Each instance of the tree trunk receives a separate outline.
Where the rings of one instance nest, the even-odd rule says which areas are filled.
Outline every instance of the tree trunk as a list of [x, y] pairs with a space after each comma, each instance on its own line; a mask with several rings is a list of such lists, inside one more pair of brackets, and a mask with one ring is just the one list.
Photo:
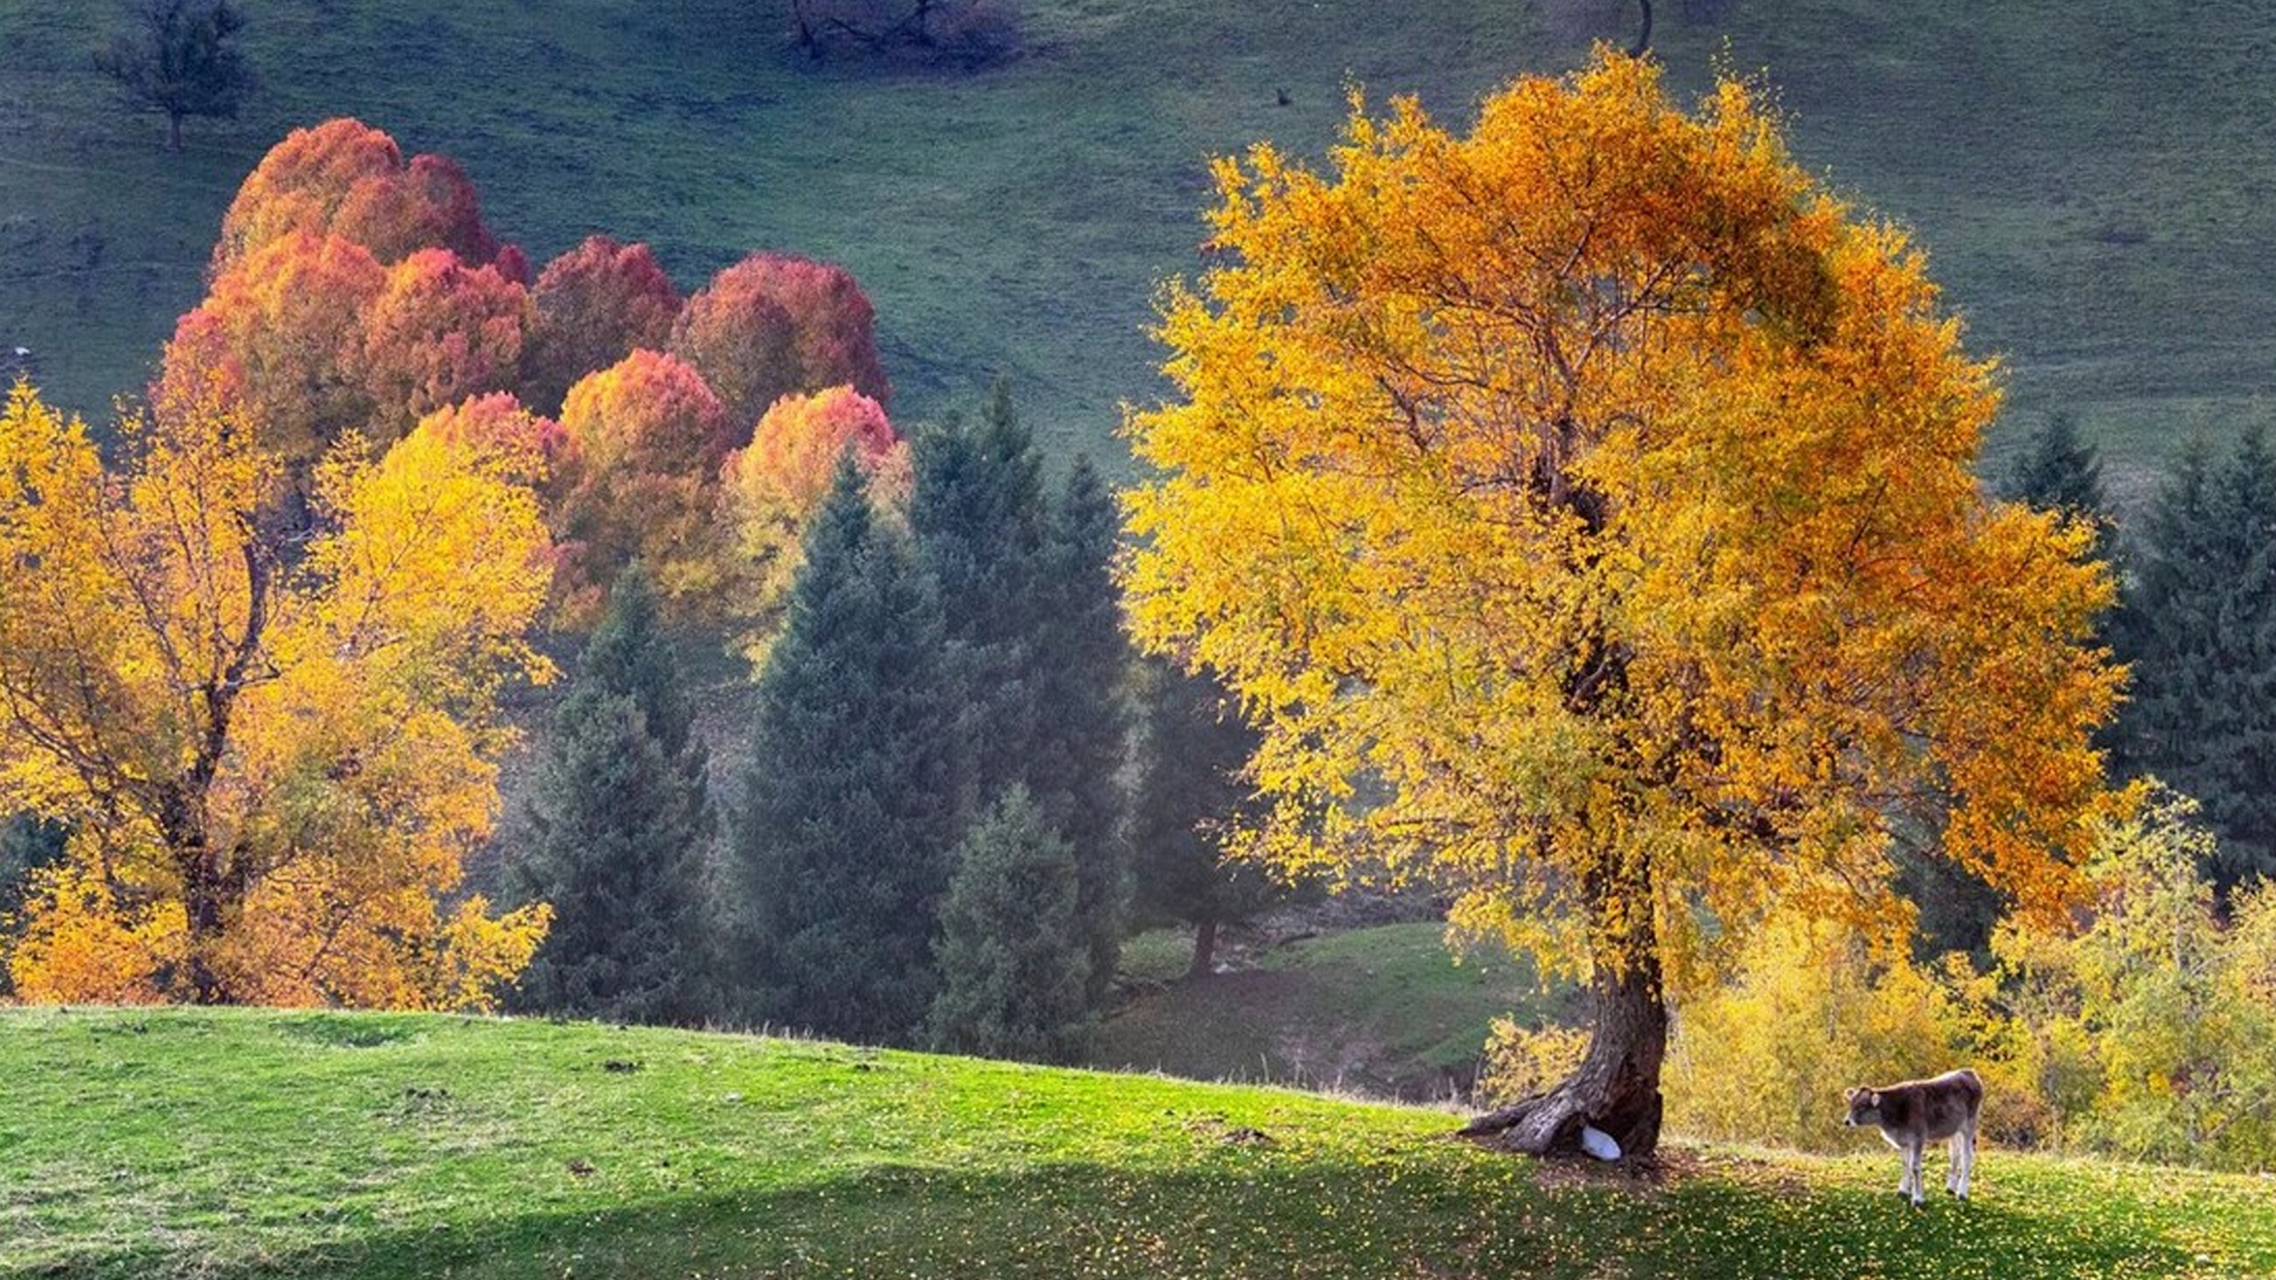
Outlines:
[[1641, 10], [1641, 29], [1636, 42], [1629, 51], [1630, 57], [1641, 57], [1649, 50], [1653, 21], [1652, 0], [1640, 0]]
[[1211, 919], [1198, 922], [1196, 926], [1194, 951], [1187, 976], [1189, 980], [1207, 977], [1213, 970], [1213, 957], [1218, 927], [1218, 921]]
[[1459, 1132], [1466, 1136], [1497, 1136], [1501, 1146], [1527, 1154], [1545, 1155], [1579, 1150], [1582, 1127], [1592, 1127], [1614, 1138], [1624, 1158], [1648, 1157], [1657, 1147], [1664, 1105], [1658, 1085], [1669, 1029], [1656, 954], [1642, 960], [1631, 960], [1625, 973], [1615, 976], [1600, 968], [1592, 990], [1595, 1022], [1588, 1052], [1574, 1074], [1553, 1089], [1474, 1119]]
[[210, 953], [223, 936], [225, 920], [224, 887], [220, 873], [201, 841], [197, 847], [179, 858], [184, 878], [184, 903], [188, 935], [189, 976], [192, 1002], [202, 1005], [231, 1004], [231, 997], [210, 962]]
[[183, 141], [182, 126], [184, 113], [178, 112], [169, 112], [169, 126], [170, 150], [179, 154], [183, 149]]
[[1598, 862], [1580, 880], [1592, 937], [1594, 1026], [1589, 1048], [1576, 1072], [1553, 1089], [1475, 1119], [1459, 1131], [1466, 1136], [1498, 1135], [1501, 1146], [1537, 1156], [1578, 1150], [1584, 1125], [1612, 1137], [1623, 1159], [1649, 1157], [1656, 1149], [1664, 1107], [1658, 1084], [1667, 1041], [1668, 1021], [1654, 920], [1654, 870], [1649, 855], [1631, 846], [1603, 849]]

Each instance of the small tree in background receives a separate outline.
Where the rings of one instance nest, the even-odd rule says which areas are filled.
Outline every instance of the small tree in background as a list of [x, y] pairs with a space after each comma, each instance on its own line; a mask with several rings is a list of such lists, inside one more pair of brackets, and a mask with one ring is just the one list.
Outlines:
[[244, 26], [243, 14], [231, 0], [140, 0], [131, 8], [125, 29], [94, 57], [97, 67], [119, 84], [122, 98], [131, 109], [164, 113], [168, 117], [170, 150], [182, 151], [182, 122], [189, 116], [234, 118], [255, 81], [233, 39]]
[[1185, 674], [1157, 658], [1142, 665], [1143, 722], [1137, 786], [1132, 801], [1132, 877], [1140, 918], [1188, 923], [1196, 930], [1190, 978], [1210, 974], [1219, 927], [1248, 918], [1285, 895], [1286, 889], [1260, 866], [1223, 861], [1224, 837], [1244, 815], [1262, 816], [1242, 773], [1262, 738], [1240, 719], [1225, 689], [1205, 674]]
[[2074, 416], [2060, 411], [2050, 414], [2031, 435], [2025, 451], [2002, 486], [2003, 495], [2042, 510], [2052, 510], [2089, 524], [2096, 530], [2095, 558], [2107, 560], [2114, 551], [2115, 522], [2111, 516], [2101, 474], [2102, 464], [2096, 447], [2080, 438]]
[[956, 867], [941, 913], [941, 936], [936, 952], [943, 984], [927, 1019], [930, 1043], [942, 1051], [1037, 1061], [1068, 1061], [1075, 1057], [1090, 1029], [1089, 944], [1079, 910], [1080, 887], [1075, 849], [1057, 834], [1023, 787], [1013, 787], [967, 835], [955, 853]]
[[835, 1037], [906, 1042], [919, 1036], [938, 987], [933, 950], [937, 916], [963, 814], [956, 694], [945, 678], [937, 608], [898, 540], [874, 520], [860, 470], [845, 461], [808, 535], [785, 626], [759, 678], [744, 812], [729, 850], [740, 915], [734, 952], [753, 1020], [804, 1025]]
[[2114, 762], [2127, 777], [2155, 774], [2186, 794], [2202, 798], [2205, 819], [2220, 836], [2218, 849], [2204, 869], [2224, 895], [2248, 876], [2276, 871], [2276, 461], [2258, 432], [2243, 437], [2227, 456], [2216, 459], [2201, 445], [2193, 446], [2153, 506], [2131, 549], [2132, 573], [2112, 638], [2119, 657], [2132, 666], [2131, 698], [2120, 712], [2113, 738]]
[[619, 578], [586, 653], [579, 683], [556, 713], [533, 804], [534, 848], [522, 872], [533, 897], [552, 904], [554, 925], [522, 979], [519, 1002], [531, 1010], [645, 1023], [694, 1025], [713, 1012], [704, 850], [711, 826], [705, 787], [706, 751], [692, 733], [691, 716], [668, 640], [660, 628], [656, 595], [637, 563]]

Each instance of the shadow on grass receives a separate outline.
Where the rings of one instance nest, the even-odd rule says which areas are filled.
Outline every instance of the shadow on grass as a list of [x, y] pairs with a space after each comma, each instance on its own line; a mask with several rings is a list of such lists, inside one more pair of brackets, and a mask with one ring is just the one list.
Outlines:
[[[1626, 1187], [1594, 1177], [1537, 1179], [1525, 1160], [1425, 1161], [1393, 1153], [1370, 1165], [1291, 1166], [1265, 1145], [1211, 1151], [1194, 1167], [1153, 1174], [1090, 1164], [1051, 1165], [1018, 1177], [966, 1176], [950, 1169], [891, 1165], [821, 1186], [689, 1196], [579, 1211], [557, 1209], [360, 1236], [331, 1247], [267, 1254], [241, 1241], [225, 1244], [220, 1256], [154, 1252], [57, 1264], [16, 1274], [81, 1277], [356, 1277], [362, 1280], [534, 1277], [1084, 1277], [1195, 1276], [1792, 1277], [1943, 1276], [2010, 1280], [2190, 1274], [2193, 1258], [2151, 1218], [2124, 1204], [2069, 1206], [2053, 1191], [2019, 1204], [1939, 1202], [1914, 1212], [1893, 1195], [1848, 1188], [1766, 1186], [1702, 1177], [1670, 1188]], [[2196, 1262], [2202, 1275], [2234, 1271]]]

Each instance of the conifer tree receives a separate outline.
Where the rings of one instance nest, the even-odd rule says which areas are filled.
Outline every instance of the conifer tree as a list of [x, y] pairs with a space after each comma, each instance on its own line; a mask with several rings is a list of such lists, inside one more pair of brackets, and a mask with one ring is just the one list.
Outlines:
[[697, 1024], [714, 1014], [705, 850], [711, 830], [705, 783], [706, 753], [691, 729], [691, 714], [668, 640], [660, 629], [654, 588], [637, 562], [618, 578], [607, 610], [585, 654], [578, 683], [558, 710], [532, 808], [536, 845], [523, 873], [533, 895], [553, 904], [553, 926], [522, 980], [520, 1000], [531, 1010], [644, 1023]]
[[1119, 591], [1111, 573], [1120, 520], [1111, 496], [1087, 459], [1077, 459], [1052, 503], [1040, 563], [1031, 634], [1034, 737], [1026, 764], [1027, 781], [1046, 821], [1067, 839], [1076, 860], [1078, 892], [1075, 922], [1087, 948], [1090, 975], [1087, 994], [1094, 1006], [1103, 1000], [1117, 964], [1125, 893], [1126, 857], [1122, 827], [1128, 800], [1120, 776], [1127, 752], [1126, 690], [1132, 655], [1121, 625]]
[[1190, 978], [1210, 973], [1219, 927], [1248, 918], [1285, 894], [1285, 888], [1257, 867], [1223, 862], [1224, 834], [1255, 809], [1250, 788], [1239, 776], [1262, 739], [1239, 716], [1223, 686], [1205, 674], [1187, 674], [1156, 658], [1142, 664], [1143, 726], [1138, 749], [1138, 779], [1132, 802], [1132, 874], [1137, 909], [1142, 918], [1191, 924], [1196, 932]]
[[1000, 381], [978, 422], [955, 417], [912, 440], [913, 487], [908, 515], [919, 564], [937, 591], [950, 664], [966, 695], [963, 729], [971, 755], [971, 807], [989, 804], [1022, 779], [1035, 753], [1037, 692], [1033, 671], [1041, 562], [1049, 517], [1038, 458], [1030, 435], [1014, 414], [1007, 387]]
[[2101, 461], [2096, 447], [2080, 438], [2074, 415], [2060, 411], [2049, 414], [2032, 434], [2023, 453], [2002, 485], [2004, 496], [2042, 510], [2053, 510], [2090, 523], [2097, 531], [2095, 558], [2107, 559], [2116, 548], [2112, 545], [2115, 530], [2101, 476]]
[[938, 608], [901, 544], [873, 518], [860, 472], [849, 460], [841, 466], [805, 541], [803, 565], [792, 589], [786, 624], [760, 676], [744, 813], [732, 845], [732, 864], [744, 910], [735, 960], [751, 993], [749, 1011], [756, 1020], [802, 1025], [843, 1038], [905, 1042], [917, 1037], [938, 988], [932, 948], [964, 794], [952, 688], [945, 679]]
[[2144, 522], [2114, 640], [2119, 656], [2132, 666], [2131, 699], [2120, 712], [2114, 743], [2116, 764], [2127, 775], [2153, 774], [2202, 802], [2205, 816], [2219, 835], [2219, 851], [2205, 872], [2224, 893], [2249, 875], [2276, 872], [2276, 458], [2256, 431], [2218, 460], [2201, 444], [2191, 446]]
[[943, 985], [929, 1017], [930, 1042], [942, 1051], [1057, 1063], [1075, 1058], [1090, 1028], [1087, 947], [1078, 920], [1080, 889], [1075, 850], [1054, 832], [1023, 786], [1015, 785], [970, 832], [958, 848], [954, 875], [943, 908], [938, 956]]

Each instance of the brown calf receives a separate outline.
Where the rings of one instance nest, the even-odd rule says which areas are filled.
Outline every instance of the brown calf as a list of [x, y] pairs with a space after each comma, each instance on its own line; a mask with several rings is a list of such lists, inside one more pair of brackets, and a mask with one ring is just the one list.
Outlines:
[[1964, 1068], [1931, 1078], [1882, 1087], [1860, 1087], [1847, 1090], [1847, 1126], [1876, 1125], [1887, 1142], [1904, 1154], [1904, 1172], [1899, 1189], [1916, 1207], [1922, 1203], [1921, 1168], [1923, 1150], [1929, 1141], [1951, 1139], [1947, 1189], [1965, 1201], [1973, 1168], [1977, 1124], [1984, 1086], [1974, 1071]]

